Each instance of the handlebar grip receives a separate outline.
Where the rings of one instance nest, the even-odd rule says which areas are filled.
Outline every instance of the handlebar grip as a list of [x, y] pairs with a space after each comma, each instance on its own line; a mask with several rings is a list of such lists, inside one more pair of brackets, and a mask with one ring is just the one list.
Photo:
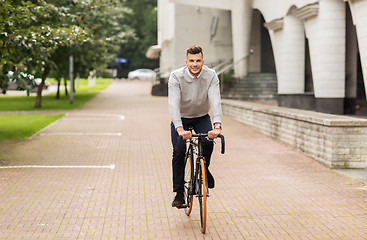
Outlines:
[[218, 137], [221, 138], [221, 153], [224, 154], [225, 152], [225, 139], [223, 135], [219, 134]]

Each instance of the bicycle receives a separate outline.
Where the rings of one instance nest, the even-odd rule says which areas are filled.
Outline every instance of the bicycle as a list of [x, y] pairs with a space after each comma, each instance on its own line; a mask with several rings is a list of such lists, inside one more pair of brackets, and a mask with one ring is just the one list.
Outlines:
[[[184, 183], [184, 197], [186, 203], [181, 207], [186, 209], [185, 210], [186, 215], [189, 216], [192, 210], [193, 202], [193, 197], [195, 196], [198, 198], [200, 211], [201, 232], [205, 233], [206, 229], [207, 205], [207, 197], [209, 197], [209, 192], [207, 180], [206, 165], [205, 159], [202, 154], [202, 142], [201, 144], [203, 138], [208, 138], [208, 134], [192, 134], [192, 138], [188, 140], [188, 147], [185, 154], [185, 160], [184, 164], [185, 168]], [[224, 136], [221, 134], [217, 137], [221, 139], [221, 153], [224, 154], [225, 150], [225, 141]], [[182, 140], [182, 136], [179, 136], [179, 141]]]

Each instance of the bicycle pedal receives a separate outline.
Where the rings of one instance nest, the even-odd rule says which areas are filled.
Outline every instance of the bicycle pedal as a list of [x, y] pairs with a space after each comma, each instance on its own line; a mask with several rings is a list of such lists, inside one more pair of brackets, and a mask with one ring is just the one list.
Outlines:
[[182, 205], [175, 207], [179, 209], [186, 208], [189, 206], [187, 204], [184, 204]]

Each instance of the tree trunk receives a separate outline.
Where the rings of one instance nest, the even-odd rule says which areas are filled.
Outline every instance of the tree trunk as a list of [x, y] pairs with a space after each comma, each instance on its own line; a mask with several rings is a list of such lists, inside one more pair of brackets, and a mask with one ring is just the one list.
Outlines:
[[65, 91], [65, 96], [68, 96], [67, 83], [67, 79], [68, 78], [64, 77], [64, 81]]
[[74, 74], [73, 85], [73, 92], [76, 93], [76, 91], [75, 88], [76, 90], [75, 85], [75, 80], [76, 78]]
[[44, 80], [42, 80], [42, 83], [38, 86], [37, 87], [37, 95], [36, 99], [35, 108], [41, 108], [42, 106], [42, 92], [44, 84]]
[[56, 99], [60, 99], [60, 92], [61, 78], [59, 77], [57, 77], [57, 88]]
[[50, 71], [48, 66], [46, 66], [44, 71], [43, 72], [42, 76], [42, 80], [41, 84], [37, 87], [37, 95], [36, 99], [35, 108], [41, 108], [42, 106], [42, 91], [45, 84], [45, 81], [49, 73], [49, 71]]

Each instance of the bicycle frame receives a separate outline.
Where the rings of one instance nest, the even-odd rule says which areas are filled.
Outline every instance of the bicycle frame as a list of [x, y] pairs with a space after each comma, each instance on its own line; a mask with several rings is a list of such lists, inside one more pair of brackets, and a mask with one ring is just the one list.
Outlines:
[[[197, 197], [199, 202], [200, 210], [201, 229], [202, 233], [205, 233], [206, 227], [206, 221], [207, 197], [209, 197], [209, 191], [207, 179], [207, 171], [205, 158], [203, 155], [203, 149], [202, 142], [203, 138], [207, 138], [209, 134], [192, 134], [192, 138], [188, 140], [187, 139], [188, 147], [185, 154], [185, 160], [184, 164], [185, 168], [185, 182], [184, 191], [186, 204], [184, 205], [186, 215], [190, 215], [192, 208], [193, 200], [193, 196]], [[221, 138], [221, 153], [224, 154], [225, 149], [224, 136], [218, 135], [219, 138]], [[178, 139], [178, 153], [180, 150], [180, 142], [182, 139], [181, 135]], [[186, 161], [190, 161], [189, 163]]]
[[[189, 145], [188, 149], [186, 153], [185, 159], [187, 159], [187, 154], [191, 154], [192, 167], [193, 166], [194, 166], [193, 170], [194, 174], [192, 174], [192, 178], [193, 182], [195, 185], [195, 193], [191, 192], [192, 195], [196, 195], [197, 197], [201, 197], [197, 186], [198, 184], [200, 163], [200, 159], [204, 159], [203, 160], [206, 167], [206, 163], [205, 158], [202, 153], [203, 151], [201, 142], [203, 137], [207, 137], [207, 134], [193, 134], [193, 137], [188, 141]], [[208, 188], [206, 185], [207, 192], [208, 194]], [[205, 173], [205, 177], [207, 175], [206, 171]]]

